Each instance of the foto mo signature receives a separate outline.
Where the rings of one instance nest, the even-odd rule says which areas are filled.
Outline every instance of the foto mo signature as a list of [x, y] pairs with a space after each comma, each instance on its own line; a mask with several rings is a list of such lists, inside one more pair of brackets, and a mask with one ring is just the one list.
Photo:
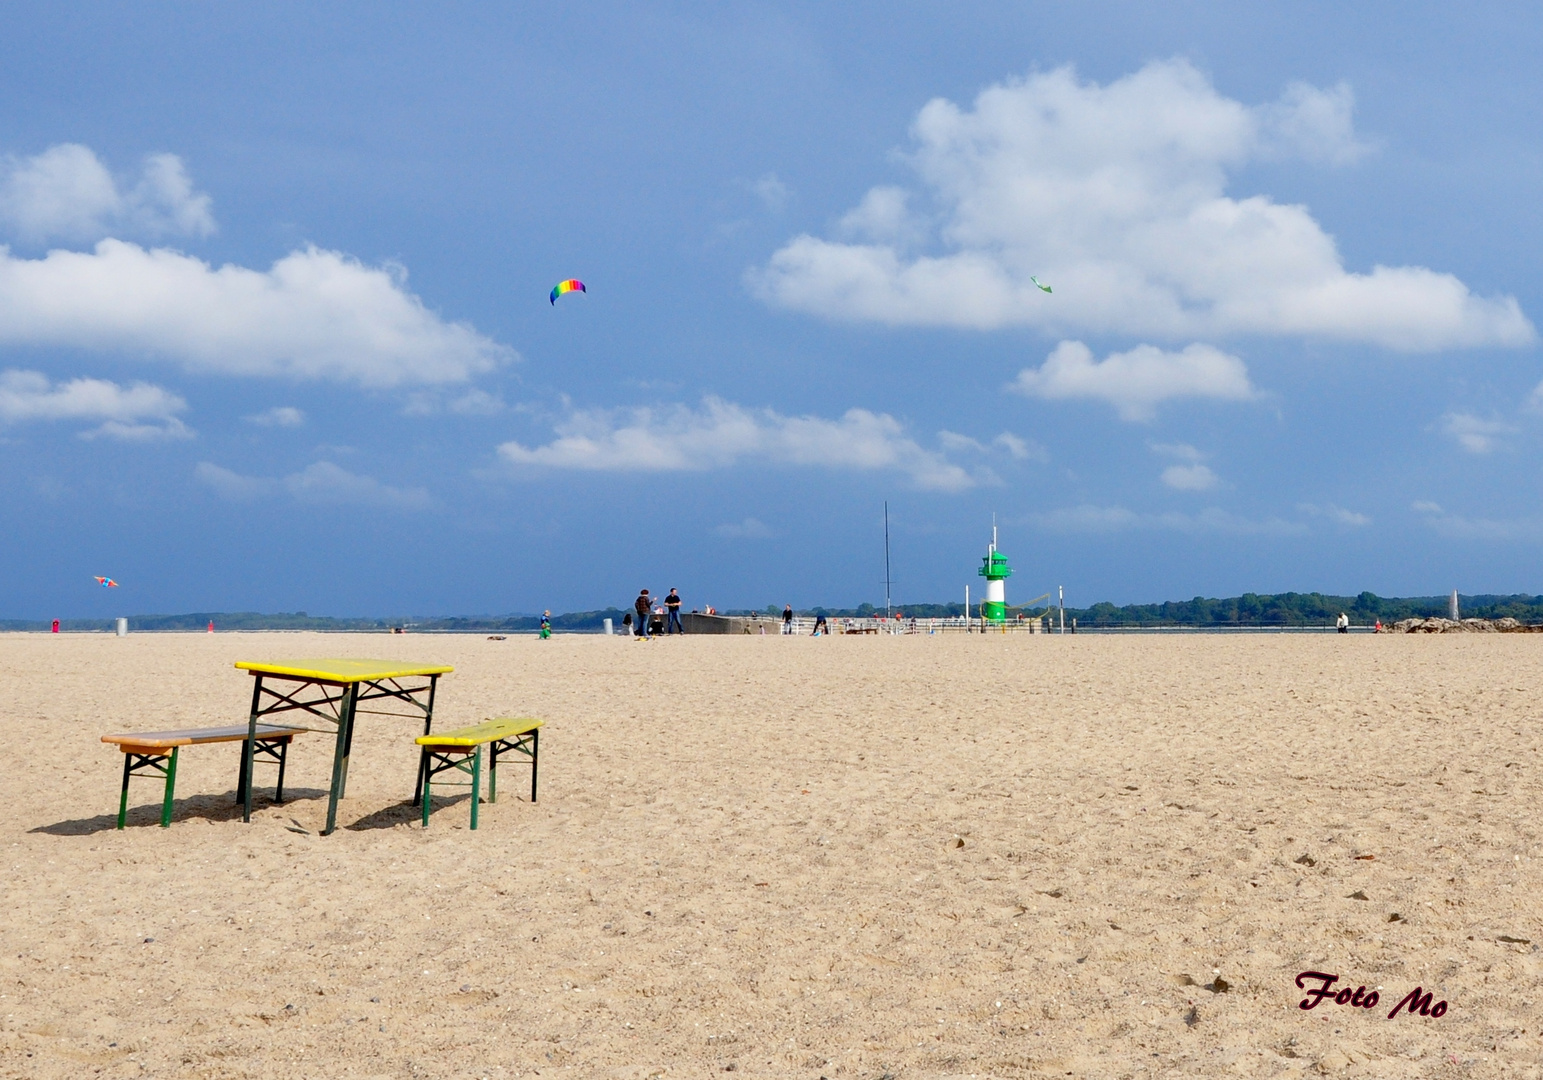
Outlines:
[[[1337, 1005], [1347, 1005], [1369, 1010], [1376, 1007], [1380, 999], [1378, 991], [1374, 989], [1368, 993], [1365, 985], [1352, 989], [1348, 985], [1336, 991], [1332, 988], [1340, 977], [1334, 974], [1306, 970], [1296, 976], [1295, 986], [1306, 991], [1307, 997], [1299, 1003], [1299, 1009], [1311, 1011], [1327, 998]], [[1394, 1006], [1386, 1018], [1392, 1020], [1404, 1009], [1407, 1015], [1417, 1015], [1439, 1018], [1446, 1014], [1449, 1004], [1443, 999], [1432, 1004], [1433, 993], [1417, 986]], [[1320, 982], [1319, 986], [1309, 988], [1303, 980]]]

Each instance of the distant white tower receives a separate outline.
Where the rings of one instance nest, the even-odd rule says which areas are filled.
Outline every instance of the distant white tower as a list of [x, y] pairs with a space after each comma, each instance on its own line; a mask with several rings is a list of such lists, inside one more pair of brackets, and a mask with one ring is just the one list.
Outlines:
[[1459, 612], [1459, 603], [1458, 592], [1454, 589], [1450, 596], [1449, 605], [1449, 618], [1453, 621], [1458, 621], [1460, 617]]

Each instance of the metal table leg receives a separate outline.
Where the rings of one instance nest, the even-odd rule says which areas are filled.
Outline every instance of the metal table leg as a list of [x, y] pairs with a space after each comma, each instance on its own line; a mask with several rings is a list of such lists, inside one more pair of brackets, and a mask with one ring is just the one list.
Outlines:
[[[424, 733], [425, 737], [431, 733], [435, 693], [437, 688], [438, 675], [431, 675], [426, 711]], [[412, 805], [418, 805], [422, 796], [427, 777], [428, 757], [421, 757]]]
[[262, 686], [262, 674], [254, 674], [254, 683], [249, 722], [248, 738], [243, 745], [243, 761], [241, 773], [247, 779], [242, 796], [244, 822], [250, 822], [252, 807], [252, 785], [250, 781], [253, 772], [254, 752]]
[[321, 835], [330, 835], [335, 829], [337, 806], [346, 783], [346, 779], [358, 684], [352, 683], [344, 687], [340, 704], [334, 763], [326, 827]]

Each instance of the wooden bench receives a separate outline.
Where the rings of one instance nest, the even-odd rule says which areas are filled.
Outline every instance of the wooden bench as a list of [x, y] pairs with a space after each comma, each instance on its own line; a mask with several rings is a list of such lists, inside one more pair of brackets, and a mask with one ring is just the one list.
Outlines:
[[422, 736], [415, 740], [420, 746], [420, 775], [422, 779], [422, 820], [424, 828], [428, 826], [430, 813], [430, 787], [433, 776], [449, 770], [458, 770], [469, 774], [471, 793], [470, 828], [476, 830], [478, 823], [483, 746], [489, 746], [489, 770], [488, 803], [496, 802], [496, 772], [500, 755], [515, 752], [527, 756], [532, 766], [531, 802], [536, 802], [540, 719], [506, 717], [490, 719], [465, 728]]
[[[164, 776], [165, 786], [161, 819], [161, 827], [170, 827], [178, 752], [182, 746], [224, 742], [246, 742], [250, 726], [243, 724], [239, 726], [103, 735], [102, 742], [116, 744], [125, 755], [122, 788], [117, 824], [119, 830], [125, 827], [129, 780], [135, 773], [152, 773]], [[279, 764], [275, 801], [281, 803], [287, 748], [293, 737], [307, 729], [259, 725], [253, 749], [254, 762], [259, 754]], [[246, 753], [241, 754], [236, 798], [239, 803], [244, 801], [248, 779], [246, 771]]]

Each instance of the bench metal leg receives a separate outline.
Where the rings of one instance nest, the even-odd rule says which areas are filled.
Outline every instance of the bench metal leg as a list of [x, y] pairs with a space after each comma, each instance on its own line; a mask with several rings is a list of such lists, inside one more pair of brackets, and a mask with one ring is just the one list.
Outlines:
[[431, 810], [433, 777], [444, 772], [457, 771], [469, 774], [470, 783], [445, 781], [453, 786], [469, 786], [471, 791], [470, 826], [474, 831], [479, 824], [483, 754], [483, 746], [479, 745], [469, 750], [460, 752], [437, 752], [427, 747], [423, 747], [420, 754], [420, 772], [423, 777], [421, 793], [421, 818], [424, 828], [428, 826]]
[[488, 803], [496, 802], [496, 782], [498, 762], [501, 756], [510, 753], [518, 753], [527, 756], [530, 760], [532, 768], [531, 802], [536, 802], [538, 788], [539, 728], [526, 734], [509, 739], [496, 741], [490, 744], [489, 791]]
[[471, 788], [470, 829], [475, 831], [478, 826], [478, 817], [480, 797], [480, 788], [482, 753], [483, 748], [479, 744], [472, 753]]
[[424, 828], [428, 827], [430, 814], [431, 784], [429, 769], [429, 751], [425, 747], [420, 755], [419, 783], [422, 811], [422, 824]]
[[249, 774], [249, 765], [255, 765], [255, 759], [249, 763], [247, 745], [243, 743], [239, 759], [238, 780], [236, 791], [236, 803], [245, 805], [246, 791]]
[[173, 806], [174, 787], [179, 747], [173, 746], [165, 770], [166, 774], [165, 789], [161, 819], [161, 827], [166, 828], [170, 826]]
[[283, 787], [287, 756], [287, 750], [293, 738], [287, 737], [278, 743], [278, 773], [275, 798], [275, 804], [283, 804]]
[[117, 827], [120, 831], [125, 828], [127, 801], [133, 754], [124, 753], [124, 767], [120, 805], [117, 821]]
[[136, 773], [155, 773], [163, 776], [164, 784], [161, 819], [161, 827], [169, 827], [173, 811], [176, 769], [179, 747], [172, 747], [168, 753], [141, 754], [131, 751], [125, 752], [124, 773], [117, 824], [118, 829], [125, 829], [130, 777]]
[[254, 770], [259, 757], [276, 762], [279, 768], [273, 804], [279, 805], [283, 803], [283, 787], [287, 756], [287, 749], [292, 740], [292, 735], [273, 738], [259, 738], [255, 741], [250, 759], [244, 744], [240, 758], [236, 799], [237, 803], [246, 803], [246, 785], [255, 778], [248, 771], [249, 767]]

